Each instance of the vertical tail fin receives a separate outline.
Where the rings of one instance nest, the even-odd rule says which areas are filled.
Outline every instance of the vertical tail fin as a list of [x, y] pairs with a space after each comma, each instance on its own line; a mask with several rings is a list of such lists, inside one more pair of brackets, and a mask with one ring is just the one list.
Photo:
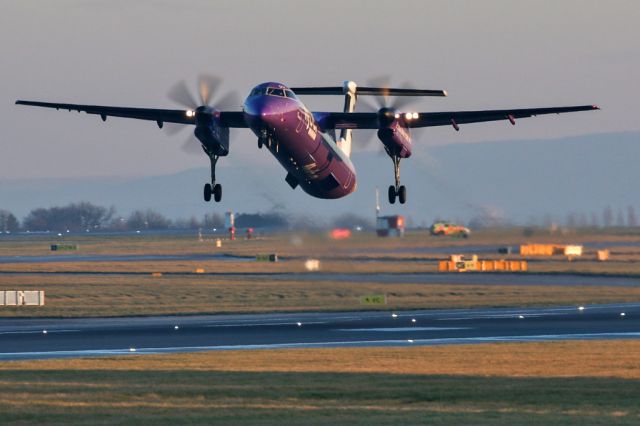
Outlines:
[[[343, 92], [345, 96], [344, 108], [343, 112], [354, 112], [356, 104], [356, 92], [357, 86], [355, 82], [351, 81], [345, 81], [343, 84]], [[352, 149], [352, 129], [342, 129], [340, 132], [340, 136], [337, 142], [338, 147], [349, 157], [350, 157]]]

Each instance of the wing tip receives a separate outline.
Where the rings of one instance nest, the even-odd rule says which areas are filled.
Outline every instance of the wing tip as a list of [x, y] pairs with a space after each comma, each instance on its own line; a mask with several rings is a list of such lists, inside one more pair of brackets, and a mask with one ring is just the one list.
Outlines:
[[594, 104], [590, 106], [592, 107], [591, 108], [594, 110], [599, 110], [601, 109], [598, 105]]

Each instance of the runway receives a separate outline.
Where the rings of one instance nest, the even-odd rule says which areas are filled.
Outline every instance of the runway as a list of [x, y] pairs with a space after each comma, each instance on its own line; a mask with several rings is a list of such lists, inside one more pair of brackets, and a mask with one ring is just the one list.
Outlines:
[[523, 308], [432, 310], [394, 312], [347, 312], [144, 317], [71, 319], [0, 319], [0, 360], [63, 358], [132, 354], [150, 354], [215, 350], [246, 349], [397, 346], [468, 344], [494, 342], [525, 342], [594, 339], [640, 339], [640, 303], [597, 305], [580, 307], [572, 306], [545, 308]]

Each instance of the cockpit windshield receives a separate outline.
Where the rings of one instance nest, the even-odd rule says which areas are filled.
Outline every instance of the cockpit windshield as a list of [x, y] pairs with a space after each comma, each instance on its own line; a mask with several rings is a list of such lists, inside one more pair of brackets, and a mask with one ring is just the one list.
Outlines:
[[249, 96], [269, 95], [273, 96], [284, 97], [294, 99], [298, 99], [294, 92], [288, 89], [285, 89], [273, 87], [263, 87], [261, 88], [254, 88], [251, 92]]
[[267, 95], [277, 96], [284, 97], [284, 90], [279, 88], [267, 88]]

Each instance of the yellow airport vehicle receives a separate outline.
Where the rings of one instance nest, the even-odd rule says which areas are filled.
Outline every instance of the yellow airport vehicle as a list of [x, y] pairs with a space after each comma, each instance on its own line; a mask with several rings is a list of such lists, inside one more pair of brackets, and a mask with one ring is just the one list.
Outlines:
[[471, 232], [469, 228], [449, 222], [436, 222], [431, 226], [430, 231], [431, 235], [438, 236], [457, 236], [465, 238], [468, 238]]

